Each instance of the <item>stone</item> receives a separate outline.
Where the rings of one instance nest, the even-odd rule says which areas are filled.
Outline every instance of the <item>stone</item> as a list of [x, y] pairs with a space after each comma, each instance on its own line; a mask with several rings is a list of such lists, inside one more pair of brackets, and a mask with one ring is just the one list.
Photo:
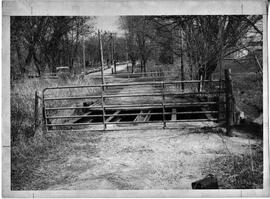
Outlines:
[[218, 183], [217, 178], [212, 174], [207, 175], [205, 178], [204, 178], [200, 180], [193, 182], [192, 183], [192, 189], [218, 189]]

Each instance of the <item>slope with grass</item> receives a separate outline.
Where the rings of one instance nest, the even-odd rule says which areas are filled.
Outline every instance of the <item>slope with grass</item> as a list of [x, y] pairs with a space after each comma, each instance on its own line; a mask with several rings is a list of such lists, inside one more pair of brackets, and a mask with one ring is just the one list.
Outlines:
[[47, 149], [54, 146], [42, 137], [42, 130], [35, 131], [34, 122], [34, 101], [35, 91], [39, 91], [39, 95], [44, 88], [48, 87], [70, 85], [80, 85], [95, 84], [95, 81], [89, 78], [87, 79], [82, 79], [78, 77], [74, 77], [69, 79], [64, 78], [54, 79], [45, 79], [41, 78], [27, 79], [20, 80], [19, 82], [12, 82], [11, 95], [11, 165], [11, 176], [12, 188], [16, 189], [20, 189], [25, 184], [25, 180], [29, 180], [32, 172], [39, 164], [40, 160], [43, 156], [47, 157]]

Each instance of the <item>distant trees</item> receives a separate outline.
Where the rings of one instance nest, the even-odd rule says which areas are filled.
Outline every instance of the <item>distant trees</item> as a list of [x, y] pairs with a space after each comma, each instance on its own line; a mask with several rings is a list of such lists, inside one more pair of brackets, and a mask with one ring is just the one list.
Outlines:
[[[229, 15], [225, 16], [176, 16], [156, 17], [152, 17], [152, 19], [158, 26], [160, 28], [166, 27], [169, 33], [178, 29], [182, 33], [178, 35], [174, 33], [174, 37], [180, 37], [173, 42], [175, 43], [183, 41], [184, 45], [178, 45], [183, 49], [174, 49], [171, 51], [177, 55], [181, 56], [181, 52], [184, 52], [188, 60], [188, 63], [191, 70], [196, 75], [203, 74], [204, 78], [208, 79], [215, 70], [219, 60], [238, 50], [240, 50], [239, 45], [243, 42], [243, 38], [247, 35], [249, 31], [258, 21], [262, 19], [262, 16], [246, 16], [242, 15], [236, 16]], [[184, 40], [180, 40], [182, 36]]]
[[142, 71], [146, 72], [146, 64], [150, 57], [152, 50], [152, 42], [149, 36], [150, 34], [151, 36], [152, 26], [151, 21], [147, 20], [147, 17], [143, 16], [125, 16], [121, 17], [121, 25], [125, 32], [125, 36], [127, 41], [127, 48], [129, 57], [132, 63], [132, 72], [137, 60], [140, 59], [141, 65], [141, 73]]
[[[213, 16], [121, 16], [120, 21], [121, 27], [124, 31], [124, 37], [113, 36], [114, 47], [113, 56], [116, 60], [124, 60], [128, 57], [132, 63], [132, 72], [137, 61], [140, 61], [141, 71], [146, 71], [149, 60], [162, 64], [173, 64], [176, 58], [180, 60], [179, 67], [181, 74], [181, 79], [190, 78], [196, 78], [209, 79], [211, 75], [221, 63], [222, 59], [229, 56], [238, 51], [245, 50], [252, 54], [255, 62], [261, 70], [262, 69], [261, 58], [254, 52], [250, 46], [257, 44], [262, 45], [262, 28], [257, 25], [262, 19], [262, 15], [230, 15], [220, 16], [217, 15]], [[48, 16], [22, 17], [15, 16], [11, 18], [11, 67], [12, 75], [23, 74], [34, 68], [37, 73], [41, 74], [47, 67], [51, 72], [55, 72], [57, 66], [64, 65], [69, 66], [72, 71], [76, 71], [77, 65], [82, 65], [82, 41], [85, 41], [86, 63], [92, 66], [99, 62], [99, 49], [97, 36], [94, 32], [94, 17], [80, 17], [58, 16], [54, 17]], [[104, 51], [104, 59], [108, 61], [112, 59], [112, 39], [109, 33], [102, 32]], [[253, 36], [256, 38], [261, 38], [261, 41], [249, 39]]]
[[[151, 55], [152, 47], [156, 45], [155, 51], [159, 50], [159, 60], [154, 60], [163, 63], [173, 63], [173, 55], [180, 58], [181, 62], [180, 67], [183, 73], [183, 60], [186, 59], [186, 71], [189, 71], [189, 76], [192, 78], [198, 78], [209, 79], [211, 75], [216, 69], [220, 62], [220, 60], [239, 50], [246, 48], [248, 43], [244, 41], [251, 29], [253, 29], [262, 36], [262, 31], [256, 24], [263, 19], [261, 15], [236, 15], [238, 16], [230, 15], [221, 16], [215, 15], [217, 16], [128, 16], [122, 17], [122, 26], [126, 33], [129, 48], [128, 50], [131, 60], [135, 59], [148, 60]], [[146, 64], [142, 63], [143, 67]], [[142, 56], [148, 57], [146, 59]]]
[[68, 65], [72, 68], [74, 62], [78, 57], [78, 49], [81, 37], [90, 33], [93, 31], [93, 25], [89, 23], [90, 17], [50, 17], [46, 16], [24, 17], [19, 17], [11, 17], [11, 69], [14, 73], [12, 74], [24, 74], [28, 69], [30, 65], [34, 66], [38, 74], [45, 70], [45, 65], [49, 67], [50, 71], [54, 72], [59, 65]]
[[127, 16], [125, 17], [121, 17], [121, 25], [125, 32], [126, 41], [127, 45], [128, 56], [131, 61], [132, 65], [132, 73], [134, 72], [134, 68], [136, 64], [136, 62], [139, 56], [138, 48], [136, 42], [136, 29], [137, 27], [135, 22], [136, 18], [137, 17], [131, 16]]

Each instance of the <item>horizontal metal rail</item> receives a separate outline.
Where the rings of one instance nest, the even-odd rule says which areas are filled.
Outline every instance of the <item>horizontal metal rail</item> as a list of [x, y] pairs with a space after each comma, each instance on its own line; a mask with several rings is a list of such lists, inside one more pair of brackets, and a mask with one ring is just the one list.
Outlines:
[[[56, 124], [48, 124], [45, 126], [73, 126], [88, 125], [93, 125], [102, 124], [103, 126], [103, 121], [99, 122], [95, 122], [85, 123], [72, 123]], [[122, 124], [127, 122], [107, 122], [105, 121], [106, 124], [123, 123]], [[146, 123], [158, 123], [161, 121], [149, 121]], [[131, 123], [135, 123], [133, 122], [128, 122]], [[142, 122], [138, 122], [136, 123], [140, 123]]]
[[[65, 116], [50, 116], [46, 118], [48, 119], [56, 119], [73, 118], [87, 118], [98, 117], [102, 117], [102, 114], [98, 115], [87, 115]], [[174, 114], [180, 115], [183, 114], [211, 114], [218, 113], [218, 111], [196, 111], [192, 112], [174, 112]], [[114, 117], [123, 116], [136, 116], [140, 113], [129, 113], [124, 114], [120, 113], [122, 114], [115, 114], [117, 115], [111, 114], [105, 114], [106, 118], [108, 116], [116, 116]], [[162, 112], [153, 113], [144, 113], [140, 114], [143, 116], [148, 115], [161, 115], [164, 113]], [[173, 112], [164, 112], [165, 115], [171, 115], [172, 113]]]
[[170, 123], [183, 122], [201, 122], [212, 121], [216, 122], [219, 120], [216, 118], [209, 118], [205, 119], [186, 119], [180, 120], [182, 119], [178, 120], [166, 120], [166, 123]]
[[89, 118], [96, 117], [100, 117], [104, 116], [101, 114], [99, 115], [83, 115], [79, 116], [81, 115], [67, 116], [51, 116], [45, 117], [48, 119], [57, 119], [72, 118]]
[[[137, 79], [178, 79], [178, 76], [144, 76], [134, 75], [128, 76], [124, 75], [120, 75], [116, 77], [121, 78], [134, 79], [132, 78]], [[105, 77], [107, 76], [103, 77], [106, 78], [112, 78], [109, 76]], [[103, 78], [101, 77], [94, 77], [97, 78]]]
[[56, 126], [54, 127], [59, 126], [74, 126], [89, 125], [96, 125], [103, 124], [102, 120], [101, 122], [96, 122], [82, 123], [70, 123], [56, 124], [47, 124], [45, 125], [49, 127], [52, 126]]
[[[46, 126], [55, 126], [53, 127], [60, 126], [73, 126], [88, 125], [92, 125], [103, 124], [103, 122], [93, 122], [91, 123], [73, 123], [57, 124], [46, 124]], [[127, 124], [144, 123], [160, 123], [163, 121], [161, 120], [155, 120], [153, 121], [139, 121], [133, 122], [135, 121], [113, 122], [106, 122], [105, 120], [105, 124]], [[166, 122], [192, 122], [209, 121], [217, 121], [217, 119], [187, 119], [189, 120], [183, 119], [185, 120], [178, 120], [174, 121], [170, 120], [166, 120]]]
[[[112, 104], [110, 105], [108, 104], [103, 107], [105, 108], [115, 108], [120, 107], [118, 108], [124, 107], [122, 108], [129, 107], [139, 107], [137, 108], [144, 107], [162, 107], [162, 104]], [[174, 105], [172, 106], [177, 106], [186, 105], [184, 106], [192, 105], [196, 106], [197, 105], [209, 105], [220, 104], [224, 104], [224, 102], [188, 102], [184, 103], [167, 103], [163, 105], [168, 106]], [[45, 110], [60, 110], [77, 109], [89, 109], [94, 110], [97, 108], [103, 108], [100, 106], [91, 106], [89, 107], [82, 106], [78, 107], [46, 107]]]
[[[43, 92], [47, 90], [58, 89], [63, 89], [78, 88], [89, 88], [93, 87], [93, 88], [97, 87], [101, 87], [103, 85], [90, 85], [92, 86], [88, 85], [78, 85], [76, 86], [62, 86], [52, 87], [48, 87], [43, 89]], [[106, 85], [105, 83], [104, 85]]]
[[[104, 97], [109, 98], [125, 97], [136, 97], [151, 96], [161, 96], [162, 98], [163, 94], [132, 94], [130, 95], [104, 95]], [[220, 92], [213, 92], [205, 93], [207, 92], [202, 93], [204, 92], [198, 93], [199, 92], [195, 92], [191, 93], [167, 93], [165, 94], [164, 92], [164, 96], [172, 96], [176, 95], [180, 96], [193, 95], [200, 95], [213, 94], [217, 94]]]
[[[176, 114], [201, 114], [214, 113], [218, 113], [218, 111], [195, 111], [193, 112], [174, 112]], [[147, 115], [162, 115], [163, 113], [163, 112], [156, 112], [158, 113], [154, 112], [156, 113], [143, 113], [141, 114], [142, 116]], [[132, 113], [128, 114], [118, 114], [114, 116], [131, 116], [131, 115], [135, 116], [139, 114], [140, 113]], [[172, 112], [164, 112], [165, 113], [163, 114], [170, 115], [172, 114]], [[113, 116], [113, 114], [106, 114], [106, 116]]]
[[89, 107], [83, 106], [80, 106], [76, 107], [46, 107], [45, 110], [47, 111], [62, 110], [78, 109], [90, 109], [90, 107], [92, 111], [93, 108], [101, 108], [101, 106]]
[[[180, 96], [193, 95], [210, 95], [214, 94], [225, 93], [221, 91], [222, 92], [215, 91], [217, 92], [199, 92], [201, 93], [196, 92], [178, 93], [164, 93], [165, 96], [172, 96], [176, 95]], [[163, 94], [157, 94], [159, 93], [153, 94], [144, 94], [146, 93], [138, 94], [133, 94], [129, 95], [128, 93], [124, 95], [110, 95], [106, 94], [102, 97], [106, 98], [110, 98], [125, 97], [136, 97], [153, 96], [163, 96]], [[101, 96], [81, 96], [79, 97], [62, 97], [48, 98], [44, 98], [44, 101], [57, 100], [69, 100], [86, 99], [97, 98], [101, 98]]]
[[96, 98], [94, 99], [99, 98], [101, 98], [101, 96], [82, 96], [78, 97], [63, 97], [49, 98], [44, 98], [44, 101], [59, 100], [72, 100], [83, 99], [87, 99]]
[[[110, 105], [106, 104], [108, 105], [104, 105], [104, 108], [120, 108], [132, 107], [136, 107], [140, 108], [141, 107], [147, 107], [151, 108], [156, 107], [162, 107], [162, 104], [114, 104]], [[198, 106], [205, 105], [212, 105], [219, 104], [223, 104], [226, 102], [187, 102], [185, 103], [168, 103], [164, 104], [166, 107], [171, 106], [179, 106], [186, 105], [184, 106], [192, 105], [196, 106], [197, 104]], [[79, 107], [48, 107], [44, 109], [47, 110], [60, 110], [77, 109], [89, 109], [94, 110], [98, 108], [102, 108], [102, 106], [91, 106], [89, 107], [81, 106]]]
[[[131, 122], [127, 121], [121, 122], [122, 121], [118, 122], [106, 122], [106, 124], [128, 124], [143, 123], [162, 123], [162, 120], [155, 120], [153, 121], [135, 121], [137, 122], [129, 121]], [[170, 120], [166, 120], [166, 124], [168, 122], [193, 122], [197, 121], [195, 122], [206, 121], [217, 121], [217, 119], [191, 119], [187, 120], [183, 119], [184, 120], [178, 120], [174, 121]]]
[[[185, 102], [183, 103], [164, 103], [164, 106], [168, 107], [169, 106], [177, 106], [175, 107], [179, 106], [184, 105], [186, 106], [191, 105], [210, 105], [222, 103], [223, 105], [223, 102]], [[116, 107], [114, 108], [121, 107], [139, 107], [137, 108], [144, 107], [153, 107], [157, 106], [158, 107], [162, 107], [162, 104], [129, 104], [131, 105], [127, 104], [123, 105], [119, 104], [117, 105], [106, 105], [103, 107], [107, 108], [111, 108]]]
[[[208, 82], [220, 82], [220, 80], [203, 80], [205, 81], [199, 80], [186, 80], [184, 81], [162, 81], [156, 82], [158, 81], [152, 82], [134, 82], [128, 83], [110, 84], [105, 84], [91, 85], [70, 86], [64, 86], [52, 87], [48, 87], [43, 89], [43, 92], [47, 90], [56, 89], [61, 89], [78, 88], [83, 88], [100, 87], [104, 87], [123, 86], [141, 85], [149, 85], [166, 84], [183, 83], [191, 83]], [[222, 81], [224, 81], [223, 79]]]
[[[212, 95], [216, 93], [220, 93], [217, 91], [213, 91], [215, 92], [209, 92], [193, 93], [183, 93], [185, 92], [177, 93], [165, 93], [164, 95], [168, 96], [177, 95]], [[148, 94], [145, 92], [135, 92], [131, 90], [127, 92], [121, 92], [122, 95], [127, 95], [132, 93], [133, 94], [139, 95], [140, 94]], [[110, 95], [114, 96], [114, 94], [112, 94], [111, 95], [110, 90], [106, 91], [105, 90], [105, 95]], [[157, 95], [161, 93], [159, 92], [152, 92], [153, 95]], [[222, 94], [225, 92], [221, 91], [220, 94]], [[113, 92], [112, 90], [111, 92]]]
[[205, 81], [197, 80], [187, 80], [183, 81], [161, 81], [157, 82], [159, 81], [151, 82], [136, 82], [128, 83], [112, 84], [104, 84], [103, 86], [111, 87], [116, 86], [125, 86], [142, 85], [155, 85], [166, 84], [164, 85], [168, 84], [183, 83], [191, 83], [208, 82], [221, 82], [218, 80], [203, 80]]

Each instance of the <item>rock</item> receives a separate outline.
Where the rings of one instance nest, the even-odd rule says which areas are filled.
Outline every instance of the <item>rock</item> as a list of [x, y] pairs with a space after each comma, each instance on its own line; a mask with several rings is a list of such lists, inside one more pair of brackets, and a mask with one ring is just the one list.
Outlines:
[[236, 106], [236, 110], [235, 114], [234, 118], [235, 116], [235, 124], [238, 124], [236, 125], [243, 123], [244, 123], [245, 119], [246, 119], [245, 116], [244, 112], [239, 109], [240, 108]]
[[261, 115], [254, 120], [253, 119], [253, 123], [260, 125], [263, 125], [263, 114], [259, 114]]
[[243, 111], [240, 111], [239, 117], [240, 119], [240, 121], [246, 118], [245, 117], [245, 116]]
[[205, 178], [204, 178], [200, 180], [196, 181], [192, 183], [192, 189], [218, 189], [218, 183], [217, 178], [212, 174], [207, 175]]

